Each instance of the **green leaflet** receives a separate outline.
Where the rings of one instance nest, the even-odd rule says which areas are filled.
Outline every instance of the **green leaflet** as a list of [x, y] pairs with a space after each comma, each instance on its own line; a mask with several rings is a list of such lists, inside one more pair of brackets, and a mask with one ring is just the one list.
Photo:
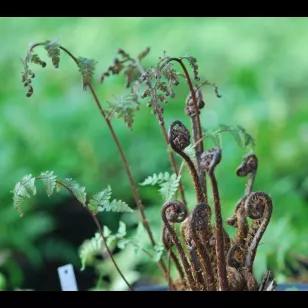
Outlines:
[[53, 176], [53, 171], [45, 171], [47, 172], [42, 172], [39, 177], [42, 180], [44, 188], [48, 197], [50, 197], [52, 194], [56, 186], [56, 180], [57, 178], [54, 174]]
[[13, 193], [13, 203], [15, 210], [19, 211], [20, 216], [23, 216], [23, 213], [21, 209], [21, 204], [25, 198], [30, 198], [30, 194], [34, 195], [36, 194], [35, 179], [36, 178], [33, 178], [31, 174], [24, 176], [21, 181], [16, 184], [14, 188], [11, 192]]
[[170, 200], [176, 192], [179, 186], [180, 176], [178, 178], [175, 173], [171, 175], [167, 172], [163, 173], [155, 174], [152, 176], [150, 176], [145, 179], [142, 183], [139, 184], [142, 186], [147, 186], [152, 185], [150, 186], [159, 185], [160, 187], [159, 192], [165, 201], [166, 200]]

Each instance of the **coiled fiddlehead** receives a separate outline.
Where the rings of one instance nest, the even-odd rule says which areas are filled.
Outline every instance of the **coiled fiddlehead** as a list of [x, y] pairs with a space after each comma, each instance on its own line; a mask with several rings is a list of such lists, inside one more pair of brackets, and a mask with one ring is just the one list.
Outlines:
[[245, 208], [245, 200], [246, 202], [248, 196], [246, 195], [240, 199], [236, 207], [236, 212], [234, 215], [227, 219], [226, 223], [231, 226], [237, 228], [236, 238], [235, 239], [235, 243], [241, 247], [244, 248], [246, 244], [246, 240], [248, 235], [249, 227], [247, 219], [247, 214]]
[[225, 254], [224, 243], [224, 236], [223, 225], [222, 221], [220, 200], [217, 181], [214, 172], [216, 166], [220, 163], [221, 159], [221, 148], [215, 147], [201, 154], [201, 166], [209, 175], [211, 182], [213, 193], [214, 200], [215, 218], [216, 223], [215, 224], [216, 242], [215, 249], [216, 247], [217, 265], [218, 281], [219, 289], [223, 291], [228, 289], [228, 284], [226, 270]]
[[193, 242], [197, 249], [198, 258], [204, 275], [204, 279], [207, 290], [211, 291], [215, 290], [215, 285], [213, 271], [211, 265], [211, 261], [209, 257], [209, 253], [208, 240], [209, 234], [207, 234], [209, 229], [210, 217], [211, 209], [207, 203], [199, 203], [193, 210], [191, 214], [190, 225]]
[[[199, 203], [205, 202], [204, 194], [201, 186], [199, 180], [197, 172], [195, 167], [189, 156], [184, 153], [184, 149], [190, 144], [190, 134], [188, 130], [182, 122], [178, 120], [172, 122], [169, 128], [168, 134], [169, 142], [173, 150], [177, 153], [184, 159], [188, 166], [193, 180], [196, 193], [197, 201]], [[178, 125], [178, 129], [174, 128]]]
[[248, 270], [248, 271], [252, 272], [253, 264], [259, 243], [269, 223], [271, 217], [272, 211], [272, 201], [268, 194], [261, 192], [255, 192], [250, 194], [245, 203], [245, 209], [248, 216], [252, 219], [261, 219], [261, 223], [249, 247], [248, 248], [248, 252], [246, 257], [245, 266]]
[[187, 216], [187, 207], [179, 201], [173, 200], [168, 200], [163, 206], [161, 212], [162, 219], [164, 224], [167, 229], [169, 234], [179, 253], [185, 272], [189, 285], [192, 290], [195, 290], [195, 285], [194, 280], [192, 274], [190, 270], [190, 266], [186, 257], [182, 246], [177, 236], [170, 223], [179, 223], [184, 221]]
[[237, 258], [237, 254], [240, 253], [241, 255], [241, 250], [239, 246], [236, 244], [229, 249], [227, 256], [227, 276], [229, 288], [229, 290], [234, 291], [239, 291], [243, 289], [245, 282], [243, 277], [239, 271], [240, 264], [238, 263]]
[[247, 183], [245, 191], [245, 195], [250, 194], [252, 190], [257, 170], [258, 166], [258, 160], [255, 154], [249, 154], [244, 157], [244, 158], [241, 164], [236, 170], [236, 172], [237, 176], [242, 177], [249, 175], [248, 183]]

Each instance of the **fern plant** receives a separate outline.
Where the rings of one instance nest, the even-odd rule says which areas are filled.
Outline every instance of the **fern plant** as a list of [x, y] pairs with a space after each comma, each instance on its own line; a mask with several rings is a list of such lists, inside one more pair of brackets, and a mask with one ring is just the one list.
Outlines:
[[[138, 229], [142, 228], [147, 234], [151, 244], [150, 249], [142, 247], [136, 238], [127, 235], [125, 224], [121, 220], [116, 233], [112, 233], [107, 226], [102, 227], [96, 216], [105, 211], [122, 212], [134, 212], [124, 201], [111, 199], [112, 190], [110, 186], [88, 198], [85, 188], [70, 178], [60, 180], [50, 171], [43, 172], [38, 176], [26, 175], [14, 186], [13, 193], [14, 208], [22, 215], [21, 205], [23, 201], [36, 193], [36, 181], [41, 179], [48, 197], [64, 188], [70, 192], [89, 213], [93, 219], [99, 231], [92, 239], [86, 240], [80, 248], [80, 256], [83, 269], [95, 260], [94, 256], [102, 253], [106, 250], [116, 269], [130, 290], [134, 289], [124, 276], [113, 256], [115, 248], [123, 250], [129, 245], [143, 252], [156, 263], [171, 290], [246, 290], [250, 291], [275, 289], [275, 283], [269, 271], [265, 273], [263, 280], [259, 284], [253, 273], [253, 266], [259, 243], [270, 221], [272, 210], [272, 201], [269, 195], [260, 191], [253, 192], [253, 187], [259, 160], [254, 152], [255, 142], [252, 136], [241, 126], [220, 125], [219, 129], [210, 131], [203, 128], [200, 117], [201, 111], [205, 106], [201, 88], [206, 85], [213, 87], [217, 97], [220, 97], [217, 86], [206, 80], [202, 81], [199, 75], [199, 66], [196, 58], [189, 55], [181, 57], [170, 57], [165, 51], [155, 66], [145, 69], [141, 63], [151, 50], [147, 48], [134, 58], [122, 49], [118, 49], [118, 55], [99, 79], [101, 84], [108, 77], [122, 73], [126, 79], [125, 87], [130, 89], [128, 94], [116, 97], [115, 101], [109, 102], [103, 107], [93, 87], [93, 82], [97, 61], [83, 57], [76, 57], [68, 50], [56, 41], [48, 41], [30, 45], [22, 63], [24, 68], [22, 75], [22, 81], [28, 90], [26, 96], [30, 97], [34, 93], [30, 81], [36, 76], [29, 67], [32, 63], [45, 68], [46, 64], [33, 51], [40, 46], [44, 48], [54, 67], [58, 69], [61, 54], [65, 53], [74, 61], [77, 66], [81, 76], [83, 90], [89, 90], [116, 145], [123, 164], [141, 220]], [[144, 205], [134, 180], [124, 151], [112, 124], [112, 120], [115, 116], [124, 120], [128, 128], [132, 129], [135, 114], [143, 100], [147, 100], [147, 106], [152, 108], [151, 112], [156, 115], [167, 149], [168, 156], [173, 173], [159, 172], [147, 177], [139, 186], [157, 186], [164, 203], [161, 210], [161, 217], [163, 224], [161, 240], [156, 240], [144, 210]], [[234, 215], [227, 220], [227, 224], [237, 229], [235, 238], [230, 238], [223, 225], [218, 181], [215, 171], [222, 158], [222, 136], [224, 132], [230, 133], [241, 148], [250, 150], [236, 171], [237, 175], [241, 177], [248, 176], [248, 182], [243, 195], [236, 205]], [[164, 113], [165, 104], [176, 96], [176, 87], [183, 83], [187, 85], [189, 90], [184, 109], [185, 115], [189, 117], [191, 125], [191, 131], [179, 120], [172, 121], [167, 131], [165, 124]], [[185, 164], [191, 177], [191, 185], [195, 192], [195, 202], [192, 207], [186, 200], [182, 176]], [[210, 138], [216, 147], [205, 149], [204, 143], [205, 138]], [[171, 266], [176, 270], [177, 277], [171, 276]], [[211, 187], [213, 202], [209, 201], [209, 186]], [[215, 212], [215, 225], [211, 221], [212, 212]], [[181, 197], [177, 201], [177, 192]], [[181, 166], [177, 166], [180, 158]]]

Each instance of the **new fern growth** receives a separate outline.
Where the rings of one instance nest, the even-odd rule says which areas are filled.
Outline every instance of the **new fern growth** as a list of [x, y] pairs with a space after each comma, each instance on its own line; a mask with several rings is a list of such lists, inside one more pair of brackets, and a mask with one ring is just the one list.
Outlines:
[[[125, 224], [121, 220], [116, 233], [112, 233], [107, 226], [102, 227], [96, 216], [102, 212], [133, 212], [132, 208], [123, 201], [111, 198], [112, 191], [110, 186], [89, 197], [85, 188], [70, 178], [61, 180], [51, 171], [46, 171], [35, 177], [30, 174], [22, 178], [15, 186], [12, 192], [15, 209], [22, 215], [22, 202], [37, 193], [36, 182], [41, 181], [48, 197], [64, 188], [71, 193], [92, 217], [99, 231], [92, 239], [86, 240], [80, 248], [80, 257], [83, 269], [89, 264], [96, 263], [94, 256], [106, 250], [116, 269], [131, 291], [133, 288], [123, 275], [113, 257], [116, 248], [122, 250], [130, 245], [144, 252], [152, 261], [156, 262], [171, 290], [246, 290], [250, 291], [275, 289], [275, 284], [268, 270], [260, 284], [253, 275], [253, 266], [259, 243], [270, 221], [273, 205], [270, 196], [264, 192], [252, 190], [258, 164], [253, 137], [241, 126], [220, 125], [217, 130], [208, 130], [202, 126], [200, 115], [206, 105], [201, 89], [205, 84], [213, 87], [217, 97], [221, 97], [216, 85], [201, 78], [197, 59], [193, 56], [171, 57], [165, 52], [158, 60], [156, 64], [148, 68], [143, 67], [143, 59], [150, 53], [150, 48], [143, 49], [135, 58], [121, 48], [113, 62], [101, 75], [98, 81], [104, 85], [105, 78], [122, 74], [125, 78], [125, 87], [130, 89], [128, 93], [115, 96], [115, 100], [102, 105], [93, 87], [95, 72], [97, 61], [83, 57], [76, 57], [67, 49], [54, 40], [30, 45], [22, 63], [24, 70], [22, 74], [22, 81], [27, 90], [26, 96], [30, 97], [34, 91], [30, 81], [36, 76], [29, 65], [45, 67], [46, 63], [33, 51], [38, 47], [43, 47], [55, 68], [59, 68], [60, 56], [65, 52], [76, 64], [82, 80], [82, 88], [89, 91], [117, 147], [141, 219], [135, 237], [128, 236]], [[130, 130], [133, 126], [135, 113], [145, 100], [151, 112], [155, 114], [165, 142], [172, 172], [162, 172], [147, 177], [139, 186], [157, 186], [164, 203], [160, 214], [163, 224], [161, 241], [156, 240], [145, 213], [144, 208], [123, 148], [112, 124], [113, 117], [122, 118]], [[216, 178], [215, 170], [223, 158], [222, 133], [230, 133], [240, 148], [250, 151], [236, 171], [237, 176], [249, 176], [244, 194], [236, 205], [234, 215], [227, 220], [227, 224], [237, 229], [235, 238], [231, 238], [225, 230], [222, 215], [223, 203], [220, 196], [219, 185], [221, 179]], [[176, 96], [176, 87], [186, 85], [188, 94], [186, 99], [176, 98], [181, 102], [184, 113], [190, 120], [190, 128], [185, 126], [180, 120], [175, 119], [166, 130], [164, 114], [169, 102]], [[186, 165], [191, 177], [191, 185], [187, 185], [187, 189], [192, 188], [195, 192], [195, 201], [193, 205], [187, 203], [182, 177]], [[138, 240], [140, 229], [147, 234], [151, 244], [151, 249], [142, 248]], [[205, 149], [204, 141], [212, 140], [214, 147]], [[208, 201], [208, 186], [212, 188], [213, 202]], [[173, 265], [179, 276], [172, 277], [170, 269]], [[213, 226], [211, 216], [215, 215], [215, 223]], [[178, 191], [181, 200], [176, 200]], [[182, 161], [179, 168], [177, 160]], [[167, 258], [168, 267], [165, 262]]]

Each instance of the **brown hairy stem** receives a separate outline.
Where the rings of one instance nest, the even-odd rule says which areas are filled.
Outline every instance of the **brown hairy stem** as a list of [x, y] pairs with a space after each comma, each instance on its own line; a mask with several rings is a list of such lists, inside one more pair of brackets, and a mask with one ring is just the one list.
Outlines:
[[[97, 227], [102, 238], [108, 254], [112, 262], [119, 274], [131, 291], [134, 291], [133, 287], [130, 285], [119, 268], [116, 262], [113, 257], [112, 253], [109, 248], [107, 244], [106, 237], [104, 236], [102, 228], [96, 216], [89, 208], [88, 204], [86, 204], [86, 208], [89, 213], [92, 217]], [[56, 181], [56, 183], [57, 183], [65, 188], [74, 196], [76, 196], [75, 195], [69, 186], [66, 185], [60, 181]], [[76, 198], [78, 200], [79, 204], [81, 202]]]
[[[169, 234], [179, 253], [184, 269], [188, 281], [189, 287], [193, 290], [195, 290], [195, 284], [190, 268], [189, 264], [182, 246], [179, 239], [171, 226], [170, 222], [175, 222], [179, 223], [185, 220], [187, 216], [187, 207], [180, 202], [175, 200], [169, 200], [162, 206], [161, 214], [163, 222], [167, 229]], [[173, 210], [174, 217], [170, 216], [172, 217], [167, 218], [167, 210], [169, 209]]]
[[185, 275], [183, 271], [183, 269], [175, 253], [173, 252], [172, 247], [173, 243], [168, 233], [166, 226], [164, 224], [162, 234], [162, 242], [166, 250], [170, 256], [170, 257], [174, 263], [175, 266], [183, 283], [187, 287], [186, 281], [185, 279]]
[[218, 279], [220, 290], [224, 291], [228, 290], [228, 286], [226, 272], [226, 268], [224, 252], [224, 240], [223, 225], [221, 213], [221, 209], [220, 200], [217, 181], [213, 171], [210, 171], [209, 174], [213, 191], [214, 203], [215, 215], [216, 221], [215, 225], [216, 237], [216, 249], [217, 259], [218, 275]]
[[210, 178], [213, 193], [214, 201], [215, 219], [215, 223], [216, 245], [215, 245], [217, 260], [217, 268], [219, 289], [223, 291], [228, 290], [228, 283], [226, 269], [224, 242], [225, 242], [224, 237], [223, 223], [222, 220], [220, 199], [218, 185], [214, 172], [215, 167], [220, 163], [221, 159], [221, 149], [216, 147], [202, 153], [201, 159], [202, 159], [201, 165], [203, 169], [207, 171]]
[[263, 219], [248, 249], [248, 252], [246, 258], [245, 265], [250, 273], [253, 269], [253, 264], [259, 243], [269, 223], [271, 217], [272, 211], [272, 201], [268, 194], [261, 192], [255, 192], [250, 194], [245, 203], [245, 208], [247, 213], [250, 218], [255, 219]]
[[[190, 228], [192, 236], [193, 241], [197, 249], [197, 252], [199, 259], [200, 264], [202, 268], [203, 273], [205, 276], [204, 281], [208, 291], [214, 291], [215, 289], [214, 277], [211, 264], [211, 261], [209, 257], [209, 249], [207, 243], [207, 231], [209, 228], [208, 224], [209, 224], [210, 217], [208, 214], [210, 211], [210, 206], [206, 203], [199, 203], [193, 210], [191, 214], [190, 224]], [[204, 236], [203, 239], [203, 243], [202, 243], [198, 233], [200, 233], [202, 232]]]

